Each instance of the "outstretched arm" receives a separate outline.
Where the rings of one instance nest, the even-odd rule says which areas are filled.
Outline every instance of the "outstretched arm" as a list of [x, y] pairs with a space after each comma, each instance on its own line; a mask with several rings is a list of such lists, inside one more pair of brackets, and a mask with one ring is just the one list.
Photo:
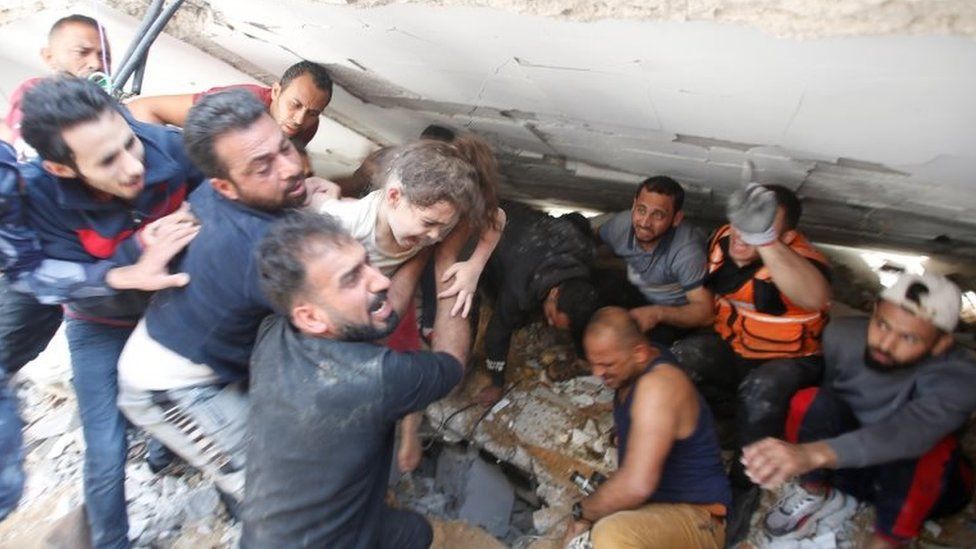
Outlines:
[[[474, 295], [477, 290], [478, 280], [495, 248], [500, 240], [506, 220], [506, 215], [503, 209], [497, 208], [495, 218], [495, 225], [483, 231], [471, 256], [468, 260], [454, 263], [444, 273], [441, 278], [444, 283], [453, 279], [453, 283], [438, 294], [438, 299], [457, 296], [451, 311], [452, 316], [459, 314], [465, 319], [470, 311]], [[469, 236], [469, 232], [466, 227], [457, 227], [444, 242], [444, 246], [455, 254], [459, 252], [466, 242]]]
[[143, 122], [159, 124], [168, 124], [181, 127], [183, 126], [187, 115], [194, 102], [194, 94], [182, 94], [178, 95], [167, 95], [144, 97], [138, 97], [125, 105], [136, 119]]
[[779, 291], [800, 308], [816, 311], [822, 310], [827, 308], [831, 296], [830, 285], [823, 273], [808, 259], [796, 253], [779, 239], [768, 245], [758, 247], [759, 253], [765, 265], [769, 270], [772, 279]]

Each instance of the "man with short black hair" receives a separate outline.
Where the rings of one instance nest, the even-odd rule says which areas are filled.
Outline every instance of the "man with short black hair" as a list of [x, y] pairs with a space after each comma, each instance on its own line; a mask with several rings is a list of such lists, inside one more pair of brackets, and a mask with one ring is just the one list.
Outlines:
[[557, 329], [570, 331], [579, 351], [583, 331], [593, 312], [598, 308], [599, 299], [590, 279], [595, 247], [591, 231], [579, 227], [572, 214], [556, 218], [517, 202], [501, 201], [500, 206], [507, 214], [507, 221], [500, 240], [486, 266], [483, 289], [494, 299], [492, 313], [485, 332], [486, 364], [492, 382], [479, 392], [478, 399], [485, 404], [492, 404], [501, 398], [505, 381], [505, 369], [512, 335], [516, 329], [528, 323], [534, 314], [541, 310], [547, 323]]
[[972, 469], [962, 453], [957, 434], [976, 410], [976, 356], [955, 344], [952, 333], [958, 321], [961, 304], [960, 290], [944, 276], [903, 274], [896, 283], [882, 292], [870, 318], [856, 317], [831, 320], [824, 333], [825, 376], [819, 388], [805, 389], [793, 397], [785, 434], [789, 442], [768, 438], [746, 447], [743, 456], [749, 476], [762, 486], [771, 487], [803, 474], [801, 485], [786, 491], [782, 500], [771, 508], [764, 521], [765, 529], [774, 536], [797, 538], [815, 530], [818, 520], [851, 505], [845, 505], [845, 493], [876, 505], [875, 532], [867, 547], [875, 549], [903, 546], [918, 535], [925, 520], [957, 512], [967, 504], [973, 492]]
[[[233, 89], [204, 97], [191, 109], [182, 135], [189, 156], [211, 178], [189, 198], [202, 227], [199, 237], [181, 258], [180, 268], [194, 280], [186, 287], [158, 293], [128, 342], [119, 361], [119, 406], [133, 424], [140, 426], [215, 481], [233, 511], [243, 496], [248, 363], [260, 321], [273, 310], [261, 289], [254, 249], [271, 224], [288, 210], [304, 205], [308, 192], [298, 152], [257, 99], [245, 90]], [[228, 259], [239, 262], [229, 269]]]
[[[734, 414], [738, 448], [769, 436], [781, 436], [790, 398], [797, 390], [817, 384], [823, 371], [820, 337], [826, 323], [830, 295], [827, 259], [809, 243], [796, 227], [801, 212], [800, 203], [793, 192], [783, 187], [752, 182], [732, 195], [727, 206], [728, 224], [718, 229], [710, 241], [708, 274], [704, 285], [715, 294], [714, 334], [697, 334], [678, 341], [673, 348], [681, 363], [712, 406], [717, 416], [728, 417]], [[731, 475], [735, 499], [729, 525], [729, 539], [735, 543], [747, 531], [749, 518], [758, 503], [759, 490], [745, 476], [739, 459], [733, 459]]]
[[631, 309], [631, 314], [653, 342], [669, 345], [693, 329], [710, 325], [714, 317], [712, 292], [703, 286], [707, 270], [704, 236], [695, 227], [684, 221], [684, 190], [678, 182], [667, 176], [657, 176], [646, 179], [639, 185], [629, 212], [620, 212], [600, 227], [599, 234], [601, 241], [626, 262], [628, 282], [639, 290], [646, 304]]
[[[0, 277], [0, 424], [10, 428], [0, 430], [0, 464], [8, 464], [8, 474], [0, 475], [0, 520], [13, 508], [20, 496], [24, 476], [19, 471], [21, 447], [20, 420], [16, 413], [16, 400], [8, 386], [11, 377], [44, 350], [62, 323], [62, 308], [58, 305], [39, 303], [34, 296], [12, 286], [12, 273], [25, 271], [15, 263], [30, 262], [42, 256], [39, 243], [31, 228], [25, 224], [26, 206], [23, 202], [23, 190], [13, 161], [33, 158], [36, 154], [21, 136], [22, 104], [24, 93], [39, 82], [41, 78], [31, 78], [19, 85], [10, 96], [10, 107], [0, 126], [0, 139], [11, 143], [11, 149], [3, 153], [8, 168], [3, 180], [7, 182], [0, 191], [0, 200], [4, 213], [6, 234], [2, 235], [4, 276]], [[52, 73], [66, 73], [85, 78], [95, 71], [104, 71], [109, 61], [108, 43], [104, 38], [104, 29], [93, 19], [84, 15], [74, 14], [59, 19], [50, 29], [47, 45], [39, 53]]]
[[177, 131], [128, 120], [122, 107], [93, 82], [70, 76], [44, 79], [24, 94], [22, 131], [25, 139], [40, 156], [23, 168], [28, 207], [27, 223], [38, 234], [44, 259], [8, 275], [45, 303], [66, 303], [66, 328], [75, 388], [86, 446], [84, 474], [86, 514], [95, 548], [128, 547], [124, 486], [126, 450], [125, 420], [117, 408], [116, 366], [122, 347], [150, 297], [146, 292], [189, 283], [186, 274], [169, 274], [168, 263], [199, 231], [194, 218], [182, 206], [185, 197], [203, 178], [186, 156]]
[[[470, 345], [468, 320], [450, 315], [449, 297], [439, 303], [432, 352], [399, 352], [369, 342], [392, 332], [399, 320], [387, 295], [391, 281], [368, 261], [366, 250], [327, 215], [295, 214], [276, 224], [263, 239], [258, 253], [263, 291], [285, 315], [270, 317], [262, 324], [251, 362], [251, 404], [242, 547], [319, 547], [417, 549], [428, 547], [432, 540], [432, 528], [420, 514], [391, 507], [384, 502], [393, 454], [396, 421], [446, 395], [463, 377]], [[438, 276], [457, 258], [437, 258]]]
[[205, 96], [231, 89], [246, 89], [262, 102], [286, 136], [296, 138], [308, 144], [316, 134], [319, 124], [319, 117], [332, 99], [333, 85], [331, 77], [325, 67], [310, 61], [301, 61], [287, 68], [281, 78], [270, 87], [246, 84], [216, 87], [200, 93], [136, 98], [126, 105], [137, 119], [147, 122], [182, 126], [192, 106]]

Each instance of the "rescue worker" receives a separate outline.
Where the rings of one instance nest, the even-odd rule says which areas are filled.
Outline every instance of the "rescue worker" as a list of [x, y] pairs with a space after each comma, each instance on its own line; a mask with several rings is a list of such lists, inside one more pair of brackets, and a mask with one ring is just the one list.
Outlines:
[[[753, 182], [731, 196], [727, 208], [729, 224], [718, 229], [709, 243], [709, 266], [705, 286], [714, 293], [716, 301], [714, 333], [693, 336], [677, 342], [673, 349], [683, 366], [710, 402], [717, 416], [729, 416], [733, 406], [738, 448], [769, 436], [781, 436], [791, 397], [796, 391], [819, 383], [823, 368], [820, 337], [826, 323], [830, 297], [829, 270], [826, 258], [796, 229], [803, 208], [793, 191], [777, 185], [764, 186]], [[745, 476], [739, 460], [735, 458], [731, 473], [734, 495], [729, 531], [729, 539], [734, 543], [747, 531], [749, 518], [758, 503], [759, 490]]]

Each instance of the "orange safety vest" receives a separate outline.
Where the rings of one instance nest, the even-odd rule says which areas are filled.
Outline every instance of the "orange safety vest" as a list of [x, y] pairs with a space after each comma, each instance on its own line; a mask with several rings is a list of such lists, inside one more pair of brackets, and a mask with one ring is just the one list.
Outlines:
[[[785, 296], [781, 296], [787, 310], [782, 315], [774, 315], [757, 311], [754, 300], [754, 286], [756, 280], [768, 281], [771, 277], [767, 268], [763, 265], [752, 278], [730, 294], [716, 295], [716, 315], [714, 325], [716, 332], [731, 345], [737, 355], [751, 359], [764, 359], [802, 357], [821, 353], [821, 335], [827, 320], [827, 311], [813, 311], [797, 307]], [[731, 226], [725, 225], [719, 229], [709, 243], [709, 274], [720, 268], [726, 259], [720, 244], [721, 240], [729, 235]], [[802, 256], [827, 265], [827, 259], [801, 235], [797, 234], [795, 239], [788, 244], [790, 249]]]

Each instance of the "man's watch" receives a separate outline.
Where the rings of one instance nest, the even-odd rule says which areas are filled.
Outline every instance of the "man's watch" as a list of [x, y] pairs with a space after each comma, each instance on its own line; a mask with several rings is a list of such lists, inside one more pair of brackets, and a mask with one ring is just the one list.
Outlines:
[[585, 520], [583, 513], [583, 509], [581, 501], [574, 502], [572, 509], [572, 518], [577, 521], [581, 521]]

